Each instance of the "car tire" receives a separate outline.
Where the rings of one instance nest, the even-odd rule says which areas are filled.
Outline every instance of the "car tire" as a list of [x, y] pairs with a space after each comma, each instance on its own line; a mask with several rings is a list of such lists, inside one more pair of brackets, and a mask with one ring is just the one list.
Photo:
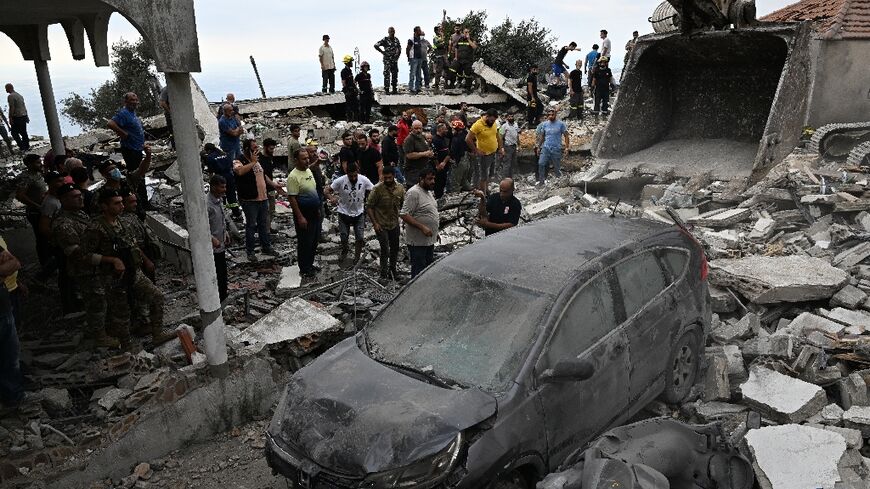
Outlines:
[[489, 488], [491, 489], [528, 489], [528, 485], [523, 475], [518, 471], [513, 471], [511, 473], [501, 477]]
[[667, 365], [666, 378], [666, 383], [662, 398], [666, 403], [675, 404], [682, 402], [689, 394], [698, 377], [700, 360], [700, 347], [698, 335], [695, 331], [688, 331], [681, 336], [670, 355]]

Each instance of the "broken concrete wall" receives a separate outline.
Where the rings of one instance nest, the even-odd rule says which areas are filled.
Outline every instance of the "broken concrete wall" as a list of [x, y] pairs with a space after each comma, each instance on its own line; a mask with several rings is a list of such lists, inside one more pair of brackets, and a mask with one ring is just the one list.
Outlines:
[[177, 271], [185, 274], [189, 274], [193, 273], [192, 255], [190, 250], [189, 241], [189, 236], [187, 230], [176, 224], [169, 218], [161, 214], [154, 212], [149, 212], [146, 216], [146, 223], [163, 245], [164, 258], [167, 263], [176, 267]]
[[129, 474], [129, 468], [142, 461], [161, 457], [196, 441], [206, 440], [217, 434], [247, 421], [268, 415], [282, 388], [286, 375], [265, 358], [251, 357], [224, 379], [213, 379], [209, 384], [193, 390], [174, 402], [156, 406], [149, 412], [141, 414], [130, 429], [116, 441], [90, 457], [86, 465], [76, 472], [70, 473], [52, 482], [49, 487], [66, 489], [89, 487], [93, 481], [109, 478], [119, 479]]
[[870, 40], [820, 40], [818, 62], [819, 66], [816, 72], [808, 123], [813, 127], [819, 127], [831, 123], [839, 123], [862, 122], [870, 120], [870, 53]]

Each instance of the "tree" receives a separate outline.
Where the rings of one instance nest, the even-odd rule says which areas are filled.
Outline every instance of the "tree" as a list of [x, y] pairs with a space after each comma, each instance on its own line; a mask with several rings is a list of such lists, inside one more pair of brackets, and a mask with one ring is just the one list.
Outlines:
[[151, 116], [160, 113], [158, 101], [157, 82], [155, 64], [150, 49], [142, 38], [134, 44], [122, 39], [112, 45], [112, 55], [111, 66], [114, 78], [105, 82], [96, 89], [92, 89], [87, 97], [74, 93], [61, 101], [63, 114], [72, 122], [84, 128], [89, 129], [105, 126], [107, 119], [111, 118], [122, 104], [124, 93], [135, 92], [141, 101], [136, 113], [143, 117]]
[[555, 54], [555, 41], [550, 30], [540, 25], [536, 19], [522, 20], [515, 24], [508, 16], [498, 25], [488, 30], [486, 23], [487, 15], [485, 11], [470, 11], [466, 16], [455, 19], [448, 18], [445, 28], [447, 34], [452, 35], [454, 25], [460, 25], [469, 29], [472, 36], [478, 43], [477, 57], [483, 59], [485, 63], [509, 78], [517, 78], [527, 75], [529, 65], [536, 65], [546, 70]]

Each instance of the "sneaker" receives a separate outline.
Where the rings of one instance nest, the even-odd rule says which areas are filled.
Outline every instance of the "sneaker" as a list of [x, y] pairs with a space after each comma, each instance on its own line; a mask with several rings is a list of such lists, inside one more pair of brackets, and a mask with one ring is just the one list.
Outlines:
[[248, 261], [251, 262], [257, 262], [258, 260], [257, 255], [253, 253], [248, 253], [247, 256]]
[[263, 253], [270, 256], [274, 257], [278, 257], [280, 255], [277, 251], [270, 247], [263, 250]]

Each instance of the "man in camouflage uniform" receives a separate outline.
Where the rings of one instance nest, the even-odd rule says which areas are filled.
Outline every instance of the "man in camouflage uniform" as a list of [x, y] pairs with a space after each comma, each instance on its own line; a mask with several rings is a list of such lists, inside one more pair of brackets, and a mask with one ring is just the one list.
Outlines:
[[433, 74], [433, 86], [435, 94], [440, 93], [441, 89], [440, 85], [442, 76], [445, 74], [445, 69], [447, 65], [447, 53], [449, 45], [449, 41], [443, 33], [444, 20], [441, 24], [434, 27], [435, 36], [433, 40], [433, 50], [431, 56], [431, 70]]
[[163, 257], [163, 252], [159, 240], [154, 234], [151, 228], [139, 218], [138, 195], [129, 189], [125, 189], [121, 191], [124, 201], [124, 212], [120, 217], [129, 228], [133, 234], [139, 249], [143, 251], [144, 257], [142, 266], [143, 272], [152, 283], [156, 283], [155, 271], [156, 271], [155, 263]]
[[101, 256], [101, 262], [94, 278], [95, 288], [94, 292], [106, 296], [106, 292], [112, 291], [112, 307], [107, 311], [105, 307], [107, 300], [102, 301], [104, 308], [100, 311], [95, 310], [93, 314], [101, 314], [110, 321], [112, 331], [117, 332], [122, 348], [130, 348], [130, 312], [138, 300], [149, 309], [149, 323], [153, 344], [158, 344], [168, 339], [172, 335], [166, 335], [162, 332], [164, 295], [142, 272], [143, 262], [146, 257], [137, 244], [134, 233], [121, 217], [124, 210], [124, 203], [120, 192], [114, 191], [101, 192], [100, 206], [103, 214], [84, 232], [82, 244], [86, 251]]
[[398, 61], [402, 51], [402, 46], [400, 41], [395, 35], [395, 28], [389, 27], [387, 36], [374, 45], [374, 48], [383, 55], [384, 73], [384, 87], [385, 93], [390, 93], [389, 87], [392, 86], [392, 93], [397, 95], [398, 71]]
[[91, 224], [91, 219], [83, 210], [84, 204], [81, 191], [69, 183], [59, 188], [58, 193], [62, 206], [60, 213], [53, 220], [51, 228], [52, 243], [59, 248], [67, 260], [66, 272], [70, 279], [74, 280], [83, 297], [85, 308], [86, 332], [86, 340], [93, 347], [105, 347], [116, 348], [120, 345], [118, 339], [107, 335], [105, 328], [106, 298], [103, 287], [96, 280], [96, 264], [104, 264], [115, 267], [122, 262], [111, 257], [105, 257], [88, 252], [82, 245], [82, 236]]

